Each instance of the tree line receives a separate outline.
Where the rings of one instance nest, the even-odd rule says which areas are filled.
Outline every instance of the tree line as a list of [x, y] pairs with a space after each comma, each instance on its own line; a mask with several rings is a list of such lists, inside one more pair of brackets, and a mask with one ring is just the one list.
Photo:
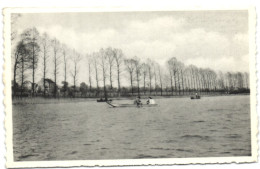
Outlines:
[[[22, 96], [26, 93], [30, 93], [31, 96], [72, 97], [108, 97], [154, 95], [166, 96], [181, 95], [189, 95], [195, 93], [207, 94], [214, 93], [234, 93], [249, 92], [249, 74], [246, 72], [217, 72], [209, 68], [200, 68], [193, 65], [186, 65], [174, 57], [170, 58], [164, 65], [161, 65], [154, 60], [150, 59], [143, 60], [136, 56], [132, 57], [126, 57], [121, 49], [109, 47], [99, 49], [101, 50], [92, 53], [84, 54], [70, 48], [55, 38], [51, 38], [47, 33], [40, 34], [36, 28], [31, 28], [23, 31], [13, 45], [12, 59], [13, 67], [13, 81], [12, 86], [13, 96]], [[82, 70], [79, 65], [83, 63], [88, 71], [88, 79], [79, 79], [79, 74]], [[36, 76], [41, 77], [43, 84], [42, 86], [36, 83]], [[63, 79], [61, 84], [58, 84], [58, 79]], [[47, 86], [52, 84], [52, 92]], [[71, 85], [68, 81], [69, 76], [72, 81]], [[86, 82], [78, 83], [79, 80]], [[26, 84], [30, 83], [29, 88]]]

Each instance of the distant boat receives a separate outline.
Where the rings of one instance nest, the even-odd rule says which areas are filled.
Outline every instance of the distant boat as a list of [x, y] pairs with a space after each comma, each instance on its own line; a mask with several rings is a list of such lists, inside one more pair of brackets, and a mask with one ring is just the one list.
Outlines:
[[113, 100], [111, 99], [98, 99], [97, 102], [111, 102]]
[[190, 99], [200, 99], [201, 97], [197, 95], [198, 96], [191, 96]]
[[127, 107], [155, 107], [159, 105], [157, 104], [144, 104], [140, 105], [132, 104], [115, 104], [110, 102], [106, 102], [107, 104], [114, 108], [119, 107], [117, 108], [122, 107], [120, 108]]

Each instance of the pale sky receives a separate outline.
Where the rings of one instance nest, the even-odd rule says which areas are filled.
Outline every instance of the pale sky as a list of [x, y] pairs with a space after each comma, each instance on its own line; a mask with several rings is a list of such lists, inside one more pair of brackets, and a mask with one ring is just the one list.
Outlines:
[[[210, 68], [217, 71], [234, 71], [249, 72], [248, 43], [248, 15], [247, 11], [192, 11], [188, 12], [177, 11], [173, 12], [125, 12], [103, 13], [81, 13], [31, 14], [23, 14], [18, 19], [14, 27], [21, 33], [25, 28], [36, 27], [40, 33], [47, 32], [52, 38], [56, 37], [59, 41], [76, 50], [84, 56], [88, 53], [96, 52], [101, 48], [106, 48], [110, 46], [113, 48], [120, 48], [126, 57], [132, 57], [136, 56], [142, 59], [151, 58], [164, 66], [166, 61], [171, 57], [175, 57], [186, 65], [193, 64], [202, 68]], [[82, 60], [80, 77], [80, 81], [87, 81], [87, 68]]]

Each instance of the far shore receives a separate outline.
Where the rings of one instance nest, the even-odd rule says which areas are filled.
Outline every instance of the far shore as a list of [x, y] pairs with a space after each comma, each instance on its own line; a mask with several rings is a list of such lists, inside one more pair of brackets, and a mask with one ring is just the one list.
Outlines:
[[[53, 98], [35, 97], [25, 97], [23, 98], [13, 98], [12, 100], [12, 104], [42, 104], [61, 103], [73, 103], [78, 102], [95, 101], [98, 99], [100, 99], [100, 97], [92, 98], [63, 98], [65, 97]], [[232, 94], [216, 94], [212, 93], [214, 94], [206, 94], [200, 95], [202, 99], [204, 97], [229, 96], [233, 96], [250, 95], [250, 93]], [[190, 95], [175, 95], [173, 96], [151, 96], [154, 99], [175, 98], [189, 98], [192, 96]], [[137, 97], [135, 96], [131, 96], [127, 97], [113, 97], [108, 99], [112, 99], [113, 101], [118, 100], [133, 100]], [[149, 96], [141, 96], [141, 99], [147, 99]]]

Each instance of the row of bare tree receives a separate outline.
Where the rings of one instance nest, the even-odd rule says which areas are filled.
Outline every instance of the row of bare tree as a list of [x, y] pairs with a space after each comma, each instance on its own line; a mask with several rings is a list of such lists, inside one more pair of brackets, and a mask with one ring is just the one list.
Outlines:
[[[58, 83], [58, 75], [63, 74], [64, 81], [62, 82], [65, 89], [64, 92], [68, 86], [67, 78], [68, 74], [68, 64], [72, 64], [72, 69], [70, 70], [70, 74], [73, 80], [73, 86], [74, 92], [76, 89], [76, 82], [78, 77], [79, 69], [79, 63], [82, 58], [80, 54], [73, 49], [69, 49], [66, 45], [62, 44], [55, 38], [52, 39], [45, 33], [40, 36], [39, 31], [35, 28], [31, 28], [25, 30], [21, 35], [14, 49], [13, 62], [13, 94], [17, 95], [18, 89], [21, 96], [24, 89], [24, 85], [29, 82], [31, 85], [31, 92], [33, 97], [37, 91], [36, 90], [38, 85], [35, 81], [36, 77], [36, 70], [40, 69], [41, 74], [43, 81], [43, 95], [47, 94], [46, 93], [46, 87], [47, 72], [52, 71], [54, 83], [54, 90], [53, 95], [56, 96], [59, 90]], [[28, 73], [32, 73], [32, 80], [26, 81], [28, 78]], [[62, 73], [60, 73], [60, 68], [64, 69]], [[39, 63], [42, 63], [41, 67], [38, 67]], [[17, 80], [17, 75], [20, 77]], [[21, 81], [19, 86], [18, 81]]]
[[[217, 74], [214, 70], [207, 68], [199, 68], [193, 65], [186, 66], [185, 64], [179, 61], [174, 57], [170, 58], [163, 66], [151, 59], [143, 60], [136, 56], [132, 58], [124, 56], [122, 50], [109, 47], [90, 54], [81, 54], [61, 43], [55, 38], [51, 38], [45, 33], [41, 35], [35, 27], [24, 31], [20, 36], [14, 47], [13, 62], [13, 95], [21, 94], [24, 91], [26, 79], [31, 79], [31, 90], [32, 96], [39, 92], [35, 80], [37, 75], [42, 77], [43, 83], [42, 95], [46, 96], [45, 79], [50, 79], [47, 72], [51, 72], [54, 83], [54, 87], [53, 96], [60, 95], [60, 90], [64, 97], [68, 95], [69, 91], [73, 91], [74, 95], [80, 93], [87, 97], [113, 96], [152, 95], [179, 95], [190, 94], [196, 92], [204, 93], [215, 92], [228, 92], [236, 90], [245, 89], [249, 90], [249, 77], [248, 73], [244, 73], [238, 72], [234, 73], [228, 72], [223, 74], [220, 70]], [[78, 87], [77, 83], [80, 71], [79, 63], [83, 63], [88, 70], [88, 85], [83, 81]], [[73, 85], [69, 87], [68, 78], [68, 72], [70, 72], [70, 76], [73, 81]], [[63, 79], [59, 88], [58, 79]], [[42, 74], [36, 74], [37, 68]], [[26, 75], [31, 72], [31, 78]], [[84, 81], [87, 79], [79, 79]], [[41, 65], [39, 68], [39, 62]]]
[[[166, 64], [167, 69], [163, 68], [160, 64], [150, 59], [142, 61], [138, 57], [128, 58], [124, 57], [122, 50], [110, 48], [102, 49], [98, 52], [88, 55], [88, 62], [89, 78], [90, 92], [93, 87], [92, 80], [95, 77], [97, 93], [99, 90], [99, 82], [101, 78], [103, 83], [103, 92], [105, 96], [109, 87], [109, 93], [113, 93], [117, 92], [117, 96], [122, 95], [121, 84], [121, 74], [124, 70], [124, 82], [127, 83], [130, 88], [124, 88], [123, 95], [173, 95], [190, 94], [196, 92], [204, 93], [215, 92], [229, 92], [235, 90], [246, 89], [249, 91], [248, 79], [249, 77], [248, 73], [240, 73], [242, 72], [232, 73], [228, 72], [224, 74], [220, 71], [217, 74], [214, 70], [207, 68], [205, 69], [197, 67], [193, 65], [186, 66], [174, 57], [169, 59]], [[116, 90], [114, 90], [114, 79], [118, 82]], [[109, 80], [109, 84], [105, 83]], [[96, 70], [93, 73], [92, 70]]]

